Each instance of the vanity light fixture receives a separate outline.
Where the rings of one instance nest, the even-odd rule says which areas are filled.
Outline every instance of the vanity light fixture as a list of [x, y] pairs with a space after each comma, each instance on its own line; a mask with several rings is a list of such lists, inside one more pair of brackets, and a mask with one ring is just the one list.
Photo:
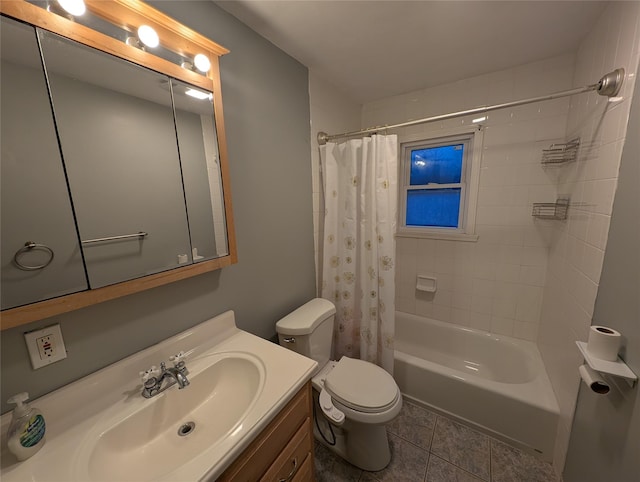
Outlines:
[[211, 66], [210, 60], [209, 59], [206, 55], [202, 54], [197, 54], [194, 58], [194, 64], [197, 69], [201, 72], [204, 73], [208, 72]]
[[56, 0], [58, 5], [66, 12], [73, 16], [79, 16], [83, 15], [86, 11], [86, 6], [83, 0]]
[[197, 99], [202, 100], [209, 99], [209, 101], [212, 97], [211, 93], [201, 91], [196, 89], [190, 88], [186, 88], [185, 93], [185, 94]]
[[143, 44], [148, 47], [153, 48], [157, 47], [159, 44], [159, 37], [155, 30], [151, 27], [147, 25], [141, 25], [137, 31], [138, 37]]

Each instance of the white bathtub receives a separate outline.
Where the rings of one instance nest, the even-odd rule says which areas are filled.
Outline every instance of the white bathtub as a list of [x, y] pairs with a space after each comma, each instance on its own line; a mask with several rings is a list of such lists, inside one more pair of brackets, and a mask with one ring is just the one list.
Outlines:
[[499, 436], [508, 438], [524, 448], [534, 451], [547, 461], [552, 459], [559, 409], [540, 355], [534, 343], [488, 333], [401, 312], [396, 312], [396, 331], [394, 376], [403, 395], [419, 403], [456, 416]]

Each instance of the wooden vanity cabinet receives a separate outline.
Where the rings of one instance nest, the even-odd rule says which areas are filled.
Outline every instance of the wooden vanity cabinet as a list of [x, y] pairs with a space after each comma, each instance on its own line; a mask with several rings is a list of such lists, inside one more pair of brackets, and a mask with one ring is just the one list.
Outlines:
[[268, 482], [303, 482], [314, 481], [313, 444], [313, 421], [311, 385], [309, 381], [280, 412], [276, 417], [218, 479], [219, 482], [252, 482], [263, 481]]

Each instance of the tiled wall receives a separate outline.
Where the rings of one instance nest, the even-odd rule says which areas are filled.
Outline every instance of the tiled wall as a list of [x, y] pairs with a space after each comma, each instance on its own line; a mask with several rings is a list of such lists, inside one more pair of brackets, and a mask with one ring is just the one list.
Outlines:
[[[612, 103], [595, 93], [574, 96], [571, 100], [567, 129], [568, 137], [579, 136], [582, 143], [578, 162], [559, 168], [557, 173], [560, 192], [572, 196], [568, 222], [554, 224], [551, 239], [549, 260], [544, 291], [538, 344], [561, 409], [554, 465], [561, 470], [564, 464], [579, 383], [577, 368], [583, 361], [573, 341], [587, 339], [599, 282], [617, 181], [619, 164], [626, 131], [631, 96], [634, 82], [628, 77], [621, 92], [622, 102]], [[619, 67], [624, 67], [628, 76], [636, 74], [640, 41], [639, 13], [640, 2], [611, 2], [604, 11], [594, 28], [582, 43], [577, 55], [574, 79], [574, 87], [592, 83], [605, 73]]]
[[[397, 241], [396, 305], [399, 310], [532, 341], [537, 338], [550, 237], [553, 229], [551, 221], [535, 221], [531, 215], [531, 203], [536, 202], [551, 202], [556, 200], [556, 171], [542, 168], [540, 162], [541, 150], [564, 138], [570, 99], [566, 98], [488, 113], [485, 121], [476, 227], [478, 242], [469, 242], [399, 237]], [[491, 104], [538, 96], [571, 88], [574, 63], [573, 54], [558, 57], [407, 94], [363, 105], [363, 126], [398, 122]], [[443, 130], [470, 124], [470, 117], [397, 130], [400, 138], [421, 134], [436, 135]], [[434, 296], [415, 290], [417, 273], [437, 277], [438, 289]]]
[[310, 112], [311, 122], [311, 152], [314, 229], [314, 236], [316, 259], [316, 273], [320, 276], [320, 268], [323, 264], [318, 260], [321, 255], [319, 243], [319, 234], [322, 229], [321, 223], [323, 219], [319, 213], [324, 211], [322, 199], [322, 189], [320, 171], [319, 152], [317, 140], [317, 132], [321, 131], [332, 134], [356, 130], [360, 128], [361, 105], [354, 102], [332, 85], [316, 75], [313, 71], [309, 71]]

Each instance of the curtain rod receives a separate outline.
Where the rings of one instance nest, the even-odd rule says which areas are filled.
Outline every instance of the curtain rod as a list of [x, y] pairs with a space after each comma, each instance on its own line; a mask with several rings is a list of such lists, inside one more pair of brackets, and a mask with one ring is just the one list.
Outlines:
[[323, 145], [330, 141], [338, 139], [362, 135], [373, 134], [385, 130], [416, 125], [431, 122], [451, 119], [468, 115], [480, 114], [500, 109], [560, 98], [577, 94], [593, 91], [597, 91], [598, 94], [609, 97], [616, 96], [619, 92], [624, 79], [624, 68], [619, 68], [605, 75], [595, 84], [542, 96], [521, 100], [481, 107], [409, 121], [401, 123], [390, 125], [371, 127], [356, 131], [330, 135], [321, 131], [317, 134], [318, 145]]

